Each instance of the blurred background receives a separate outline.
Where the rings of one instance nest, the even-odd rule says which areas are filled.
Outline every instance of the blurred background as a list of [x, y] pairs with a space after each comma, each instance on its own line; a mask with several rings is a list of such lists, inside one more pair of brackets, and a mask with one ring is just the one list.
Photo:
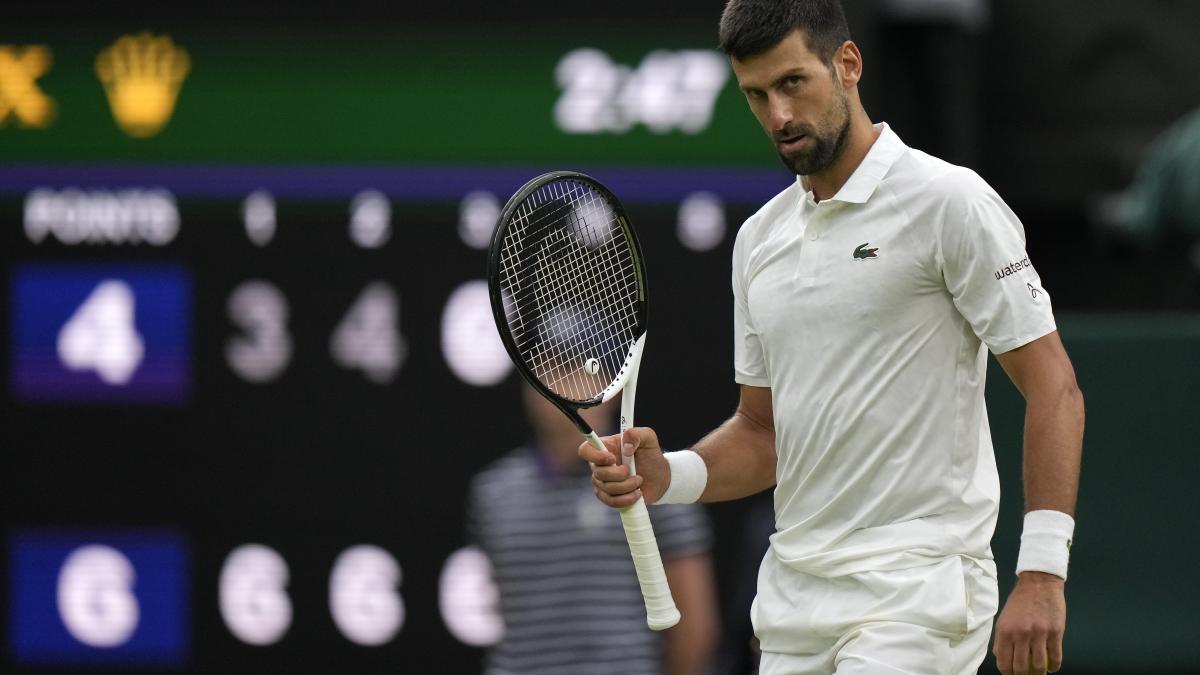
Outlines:
[[[0, 431], [0, 670], [7, 672], [479, 672], [482, 649], [500, 633], [485, 565], [463, 534], [464, 502], [470, 475], [527, 438], [516, 379], [493, 328], [484, 281], [488, 240], [502, 201], [531, 176], [556, 168], [583, 170], [609, 184], [628, 206], [649, 263], [650, 327], [637, 411], [674, 448], [691, 443], [733, 411], [729, 253], [739, 223], [790, 182], [715, 47], [720, 0], [690, 1], [380, 3], [344, 0], [327, 9], [267, 2], [77, 3], [9, 1], [0, 12], [0, 372], [4, 385]], [[1068, 604], [1067, 671], [1074, 673], [1200, 672], [1196, 577], [1200, 404], [1200, 2], [1099, 0], [845, 0], [852, 30], [866, 60], [863, 100], [873, 119], [888, 121], [908, 144], [978, 170], [1019, 214], [1088, 402], [1088, 429]], [[747, 673], [747, 596], [770, 523], [766, 496], [711, 507], [724, 639], [717, 672]], [[1022, 400], [993, 362], [987, 395], [1005, 497], [994, 548], [1006, 594], [1019, 536]]]

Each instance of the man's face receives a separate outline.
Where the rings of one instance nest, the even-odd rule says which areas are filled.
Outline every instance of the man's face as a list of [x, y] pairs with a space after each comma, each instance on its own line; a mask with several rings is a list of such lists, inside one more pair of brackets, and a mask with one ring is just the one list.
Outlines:
[[803, 32], [795, 31], [767, 52], [742, 59], [732, 59], [732, 67], [751, 108], [764, 130], [773, 141], [784, 164], [798, 175], [811, 175], [827, 169], [842, 153], [849, 130], [850, 114], [847, 93], [835, 71], [808, 48]]

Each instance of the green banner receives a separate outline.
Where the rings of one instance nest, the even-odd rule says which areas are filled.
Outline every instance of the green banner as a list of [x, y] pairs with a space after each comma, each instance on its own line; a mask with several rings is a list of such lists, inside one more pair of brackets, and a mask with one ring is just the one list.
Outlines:
[[537, 163], [675, 166], [774, 166], [778, 159], [745, 105], [725, 58], [714, 49], [714, 28], [653, 27], [631, 34], [602, 27], [583, 32], [542, 25], [520, 30], [413, 26], [337, 32], [270, 26], [236, 32], [122, 29], [50, 30], [8, 26], [0, 31], [0, 156], [6, 162], [280, 162], [504, 165]]

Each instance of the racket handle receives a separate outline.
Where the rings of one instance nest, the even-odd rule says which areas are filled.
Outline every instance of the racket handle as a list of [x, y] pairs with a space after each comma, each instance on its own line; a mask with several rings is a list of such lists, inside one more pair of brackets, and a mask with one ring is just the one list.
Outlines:
[[620, 509], [621, 518], [646, 607], [648, 627], [658, 632], [676, 625], [681, 617], [672, 597], [645, 501], [640, 498], [631, 506]]
[[[677, 624], [681, 617], [672, 597], [645, 501], [640, 498], [633, 505], [619, 509], [620, 515], [647, 612], [647, 624], [653, 630], [658, 631], [667, 629]], [[598, 449], [606, 449], [599, 437], [593, 432], [585, 435], [587, 441]], [[625, 458], [626, 463], [633, 458]]]

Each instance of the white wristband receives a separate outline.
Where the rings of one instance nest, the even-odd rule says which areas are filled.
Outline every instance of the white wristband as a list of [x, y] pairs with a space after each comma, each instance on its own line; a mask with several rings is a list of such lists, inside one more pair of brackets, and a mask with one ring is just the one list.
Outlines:
[[708, 477], [707, 467], [703, 459], [696, 452], [689, 450], [663, 453], [670, 467], [670, 482], [664, 494], [657, 500], [656, 504], [689, 504], [698, 501], [706, 486]]
[[1016, 570], [1017, 574], [1027, 571], [1045, 572], [1066, 579], [1069, 556], [1075, 523], [1072, 517], [1064, 513], [1051, 510], [1036, 510], [1025, 513], [1024, 524]]

